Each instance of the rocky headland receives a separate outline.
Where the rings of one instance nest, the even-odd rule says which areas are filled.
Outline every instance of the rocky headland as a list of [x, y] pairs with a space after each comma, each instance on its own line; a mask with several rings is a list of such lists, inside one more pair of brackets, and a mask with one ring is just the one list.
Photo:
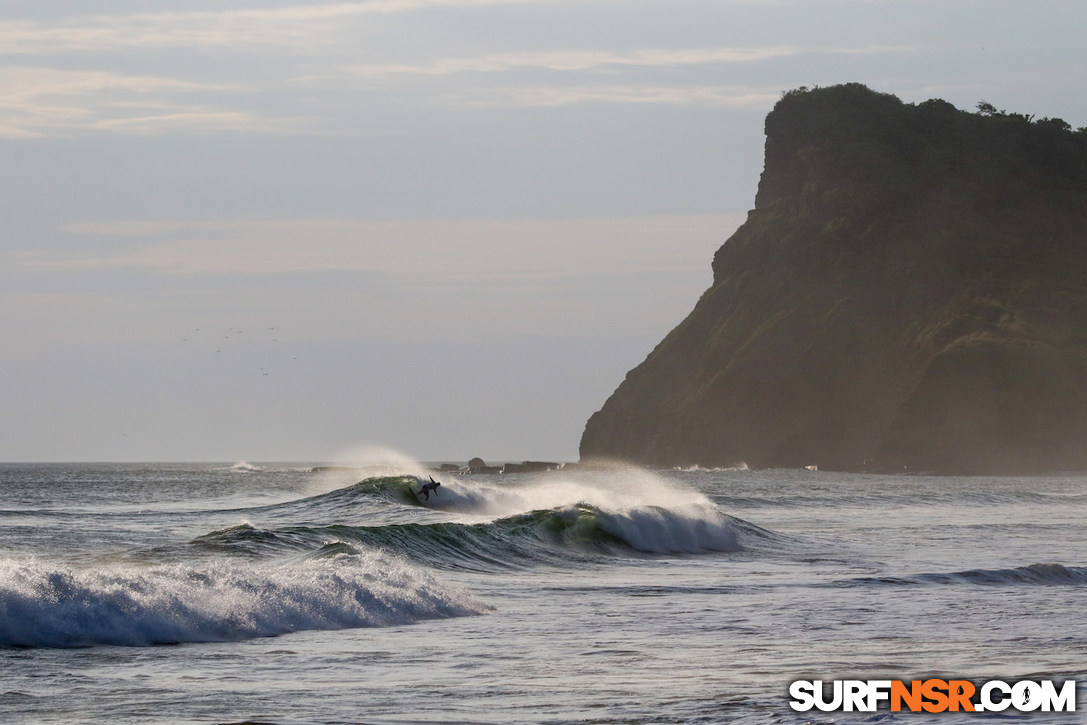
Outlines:
[[748, 220], [720, 247], [713, 260], [713, 282], [690, 313], [628, 376], [586, 425], [580, 448], [582, 461], [611, 458], [655, 467], [748, 465], [761, 468], [818, 465], [820, 469], [981, 474], [1087, 470], [1087, 134], [1058, 119], [1037, 119], [980, 104], [975, 114], [936, 99], [914, 105], [856, 84], [787, 92], [766, 119], [765, 166]]

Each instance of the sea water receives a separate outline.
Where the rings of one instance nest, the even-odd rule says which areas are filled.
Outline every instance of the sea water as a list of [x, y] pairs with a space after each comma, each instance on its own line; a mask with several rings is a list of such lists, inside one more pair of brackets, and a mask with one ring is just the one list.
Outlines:
[[429, 474], [422, 466], [401, 465], [395, 470], [280, 464], [0, 464], [0, 723], [636, 723], [977, 722], [982, 721], [1085, 722], [1078, 713], [923, 714], [795, 711], [789, 707], [789, 683], [803, 679], [1087, 679], [1087, 476], [961, 478], [855, 475], [816, 471], [647, 471], [619, 468], [516, 475], [434, 475], [443, 485], [426, 501], [414, 497]]

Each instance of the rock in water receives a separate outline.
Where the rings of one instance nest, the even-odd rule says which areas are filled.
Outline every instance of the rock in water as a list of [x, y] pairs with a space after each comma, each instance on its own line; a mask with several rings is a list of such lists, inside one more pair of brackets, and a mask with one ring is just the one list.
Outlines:
[[499, 466], [488, 466], [483, 459], [474, 456], [468, 463], [468, 469], [469, 473], [477, 474], [478, 473], [500, 473], [503, 467]]
[[911, 471], [975, 474], [1087, 469], [1087, 135], [1058, 119], [1036, 120], [979, 103], [980, 113], [961, 112], [940, 99], [912, 105], [859, 84], [787, 92], [766, 119], [765, 164], [753, 211], [714, 256], [714, 281], [691, 312], [625, 380], [587, 424], [581, 442], [582, 461], [609, 457], [654, 466], [709, 466], [796, 467], [817, 464], [820, 469]]

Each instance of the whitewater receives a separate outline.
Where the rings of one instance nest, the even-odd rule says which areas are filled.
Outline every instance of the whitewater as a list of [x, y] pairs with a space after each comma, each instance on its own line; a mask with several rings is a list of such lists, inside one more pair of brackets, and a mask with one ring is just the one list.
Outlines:
[[[955, 477], [854, 475], [820, 471], [577, 469], [534, 474], [461, 475], [402, 461], [394, 465], [317, 467], [312, 464], [0, 464], [0, 723], [694, 723], [1085, 722], [1081, 713], [799, 713], [789, 708], [789, 684], [796, 680], [874, 679], [1087, 680], [1087, 476]], [[431, 474], [443, 485], [425, 501], [415, 495]]]

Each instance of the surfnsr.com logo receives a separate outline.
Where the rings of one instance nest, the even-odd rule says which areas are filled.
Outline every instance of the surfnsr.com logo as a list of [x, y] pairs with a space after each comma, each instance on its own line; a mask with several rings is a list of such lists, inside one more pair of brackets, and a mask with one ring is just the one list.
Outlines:
[[907, 682], [899, 680], [835, 680], [825, 688], [822, 680], [801, 680], [793, 682], [789, 687], [790, 705], [793, 710], [805, 712], [815, 708], [821, 711], [845, 711], [876, 712], [884, 702], [891, 712], [907, 711], [936, 713], [945, 712], [999, 712], [1010, 708], [1022, 712], [1073, 712], [1076, 708], [1076, 683], [1072, 680], [1065, 681], [1059, 686], [1052, 680], [1007, 682], [996, 680], [987, 681], [978, 686], [967, 680], [926, 679]]

